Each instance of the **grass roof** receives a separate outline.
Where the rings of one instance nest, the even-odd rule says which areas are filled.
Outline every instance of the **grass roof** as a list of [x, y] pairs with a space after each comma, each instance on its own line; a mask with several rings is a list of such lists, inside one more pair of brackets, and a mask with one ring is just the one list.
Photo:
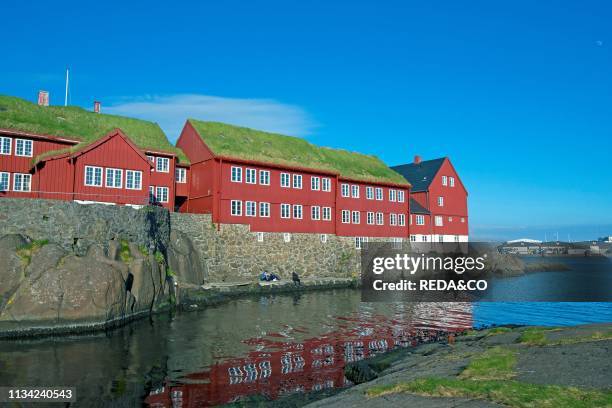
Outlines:
[[345, 177], [366, 181], [379, 181], [402, 184], [409, 184], [402, 176], [390, 168], [376, 156], [323, 147], [316, 146], [300, 138], [271, 133], [215, 122], [208, 122], [188, 119], [203, 140], [216, 155], [245, 159], [292, 166], [307, 167], [335, 172]]
[[79, 107], [69, 106], [54, 106], [42, 107], [18, 97], [0, 95], [0, 128], [4, 128], [40, 134], [70, 138], [88, 144], [104, 136], [114, 129], [119, 128], [140, 148], [168, 152], [177, 154], [181, 163], [189, 162], [186, 155], [179, 149], [171, 144], [158, 124], [138, 119], [92, 112]]

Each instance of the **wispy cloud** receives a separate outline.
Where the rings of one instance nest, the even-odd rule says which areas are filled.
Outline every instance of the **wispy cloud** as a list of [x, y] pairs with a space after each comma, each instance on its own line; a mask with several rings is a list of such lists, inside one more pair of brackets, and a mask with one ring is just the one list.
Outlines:
[[187, 118], [195, 118], [203, 120], [217, 121], [296, 136], [305, 136], [312, 132], [317, 125], [304, 110], [297, 106], [283, 103], [270, 99], [246, 99], [194, 94], [179, 94], [167, 96], [150, 96], [128, 99], [123, 99], [108, 107], [102, 107], [106, 113], [117, 114], [136, 117], [157, 122], [166, 133], [171, 140], [176, 140]]

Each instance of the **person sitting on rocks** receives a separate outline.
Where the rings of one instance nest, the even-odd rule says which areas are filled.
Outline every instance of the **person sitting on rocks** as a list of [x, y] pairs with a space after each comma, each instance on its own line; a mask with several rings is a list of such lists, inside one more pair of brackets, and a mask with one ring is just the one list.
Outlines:
[[292, 279], [294, 283], [294, 285], [299, 286], [301, 286], [301, 282], [299, 277], [297, 273], [296, 272], [292, 272]]

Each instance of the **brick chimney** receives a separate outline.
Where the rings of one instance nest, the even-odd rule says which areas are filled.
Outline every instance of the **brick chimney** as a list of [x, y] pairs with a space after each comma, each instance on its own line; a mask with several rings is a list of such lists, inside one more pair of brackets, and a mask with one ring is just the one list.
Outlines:
[[96, 113], [100, 113], [101, 109], [101, 102], [97, 101], [94, 101], [94, 112]]
[[39, 89], [38, 96], [38, 102], [37, 102], [39, 106], [49, 106], [49, 95], [48, 91], [40, 90]]
[[414, 158], [414, 164], [420, 164], [421, 162], [422, 161], [420, 156], [419, 155], [415, 155]]

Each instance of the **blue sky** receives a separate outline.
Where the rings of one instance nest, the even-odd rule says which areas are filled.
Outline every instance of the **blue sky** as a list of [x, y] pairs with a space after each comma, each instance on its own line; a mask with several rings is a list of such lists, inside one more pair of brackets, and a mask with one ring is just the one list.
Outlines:
[[418, 154], [427, 159], [449, 155], [469, 190], [470, 220], [473, 237], [495, 238], [544, 237], [544, 233], [579, 239], [612, 233], [612, 6], [604, 1], [421, 2], [403, 1], [218, 2], [200, 1], [169, 7], [169, 2], [60, 2], [4, 3], [0, 71], [0, 92], [34, 100], [38, 89], [50, 90], [52, 104], [63, 103], [64, 66], [71, 66], [71, 104], [91, 107], [94, 98], [102, 101], [104, 111], [132, 115], [158, 121], [173, 141], [185, 117], [219, 120], [305, 137], [314, 143], [376, 154], [389, 164], [405, 163]]

